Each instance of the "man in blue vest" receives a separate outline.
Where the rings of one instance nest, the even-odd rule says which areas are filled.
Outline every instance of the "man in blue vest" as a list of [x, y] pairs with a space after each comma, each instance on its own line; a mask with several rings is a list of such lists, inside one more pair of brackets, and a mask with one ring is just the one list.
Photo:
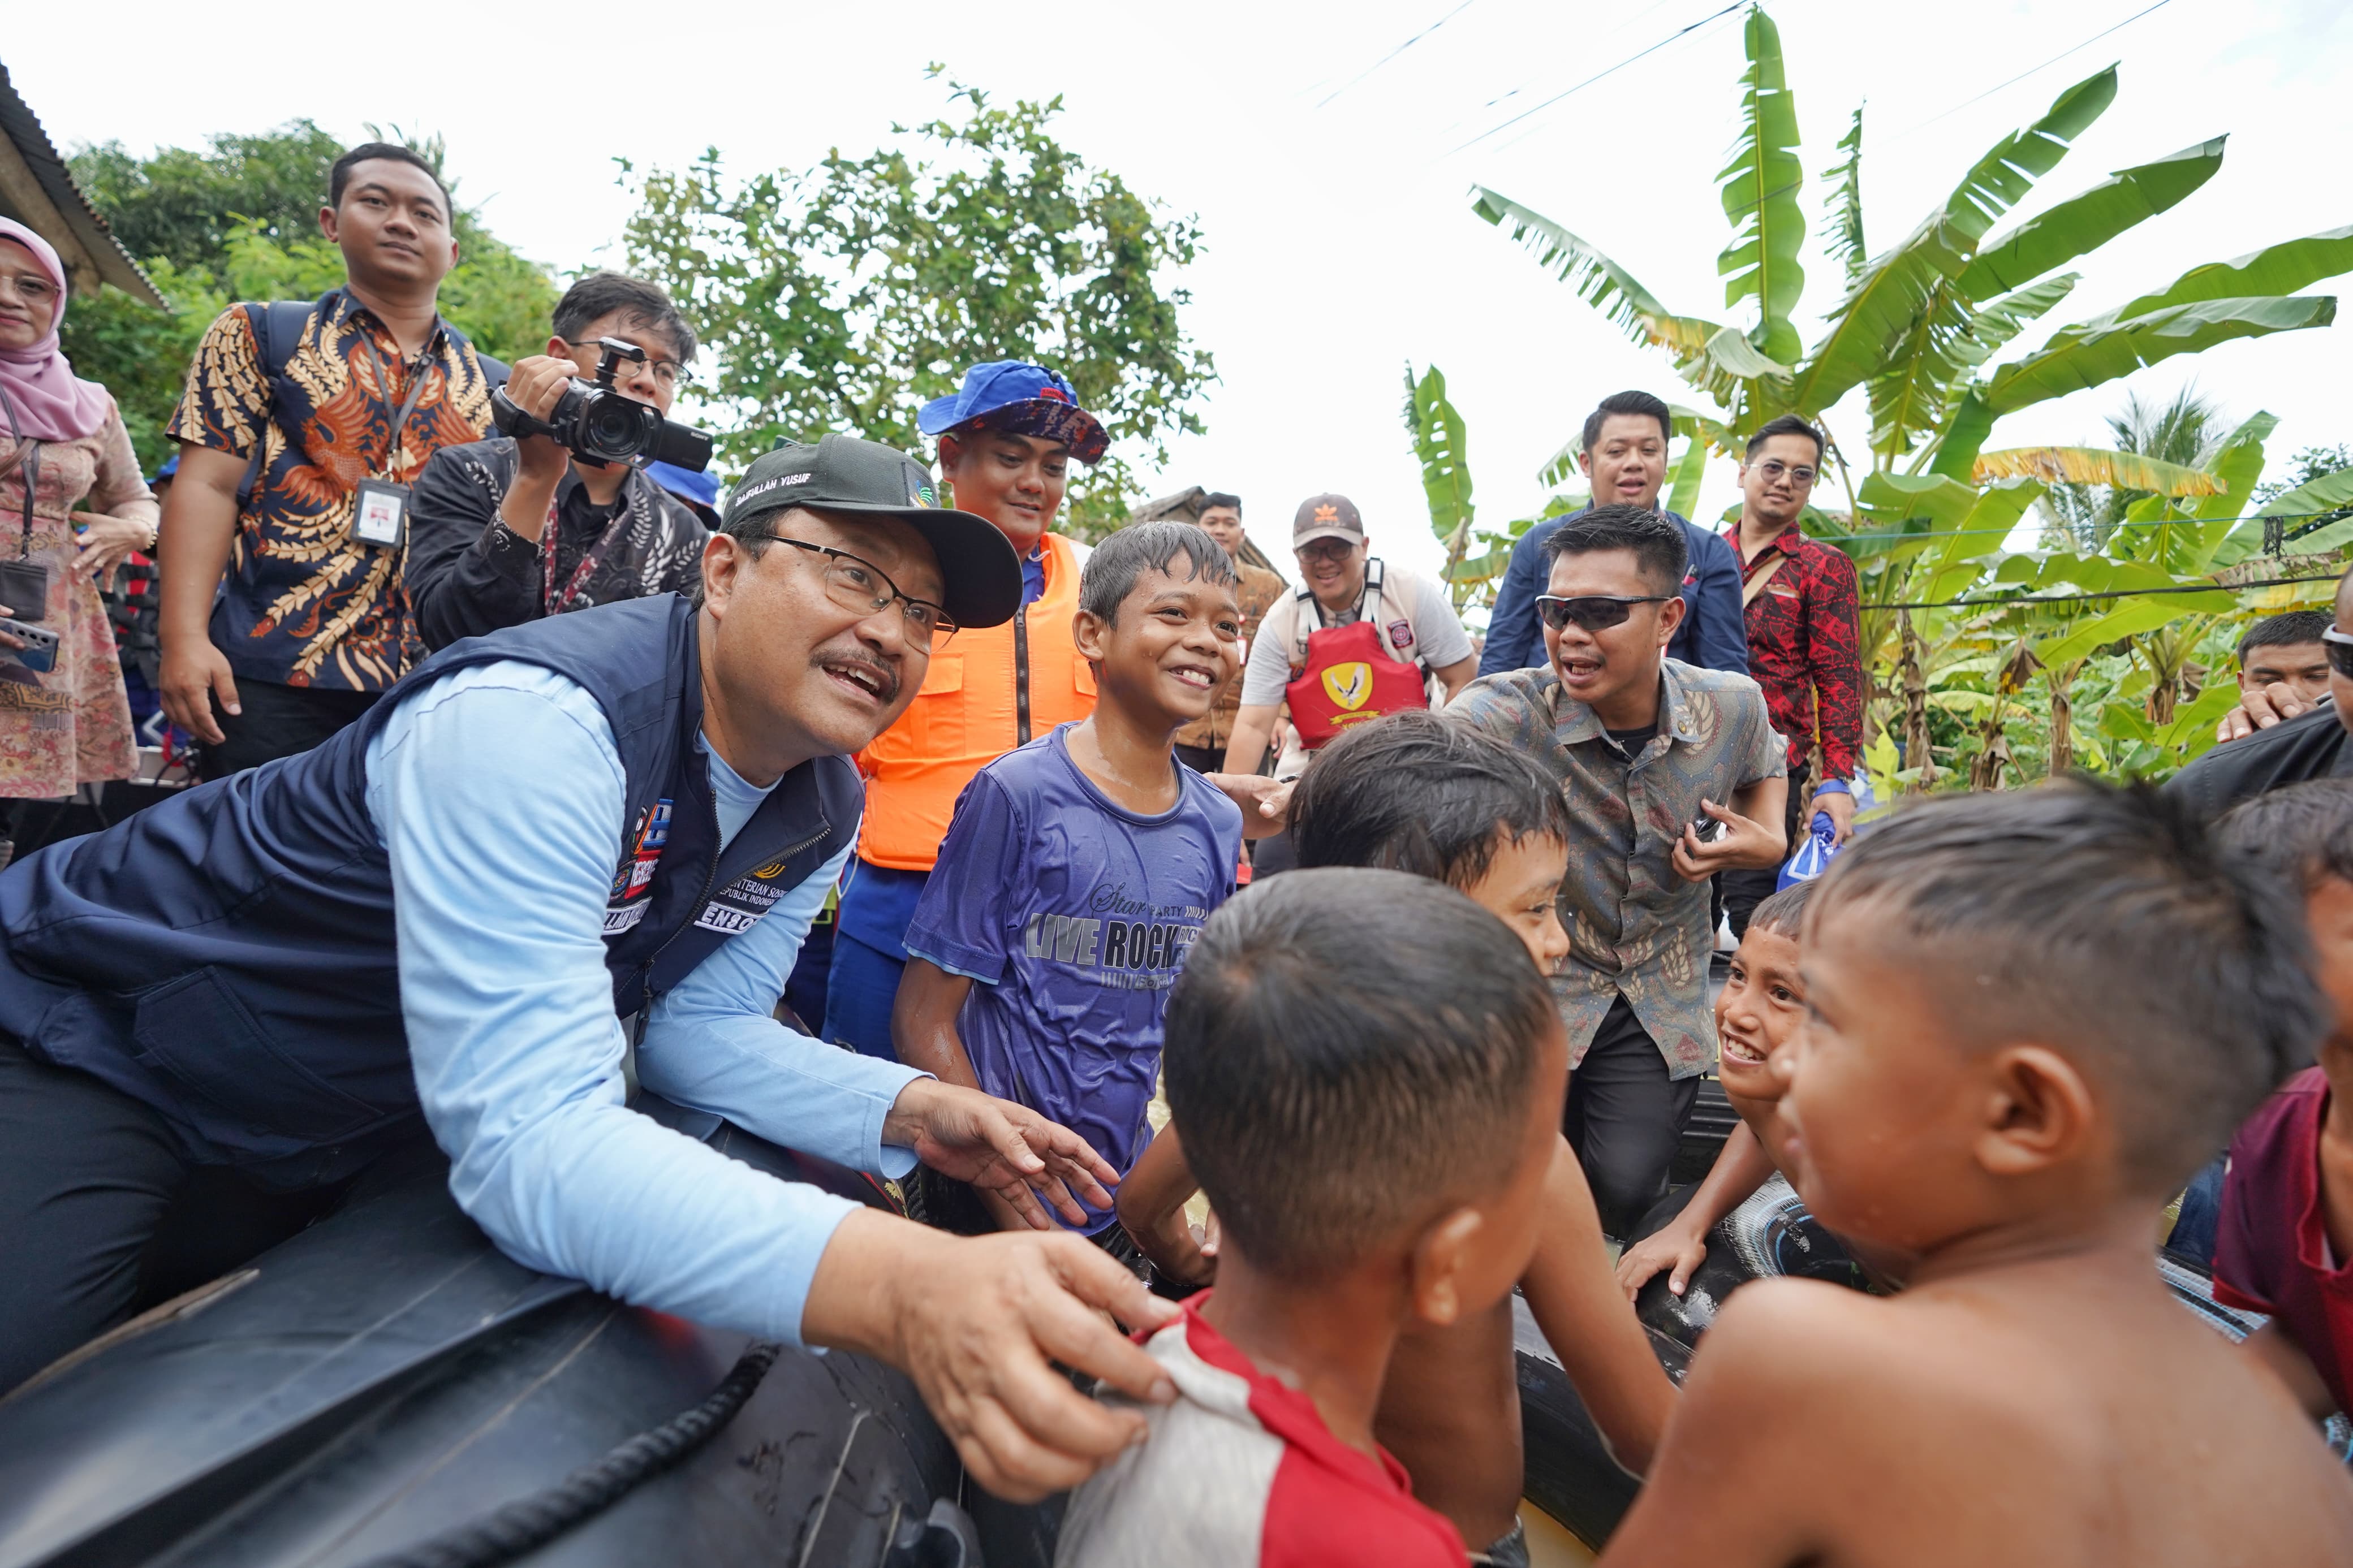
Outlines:
[[[957, 1239], [757, 1172], [670, 1128], [726, 1118], [760, 1136], [838, 1163], [896, 1177], [922, 1161], [1001, 1194], [1044, 1227], [1041, 1197], [1079, 1220], [1071, 1188], [1100, 1205], [1113, 1171], [1074, 1134], [1019, 1107], [809, 1040], [771, 1016], [798, 946], [855, 841], [862, 792], [848, 758], [902, 712], [954, 626], [1003, 624], [1020, 603], [1020, 564], [1001, 532], [979, 517], [938, 507], [928, 471], [891, 448], [833, 435], [754, 461], [703, 554], [702, 594], [622, 602], [461, 641], [414, 671], [357, 722], [312, 751], [190, 791], [106, 831], [26, 858], [0, 881], [0, 1392], [157, 1297], [159, 1255], [200, 1279], [225, 1270], [327, 1209], [371, 1167], [438, 1143], [457, 1203], [517, 1260], [652, 1308], [789, 1342], [857, 1349], [908, 1370], [983, 1485], [1018, 1497], [1070, 1487], [1141, 1433], [1140, 1418], [1081, 1398], [1050, 1362], [1087, 1369], [1142, 1398], [1167, 1397], [1164, 1375], [1089, 1308], [1151, 1327], [1169, 1315], [1118, 1265], [1069, 1235]], [[628, 1108], [629, 1060], [670, 1124]]]
[[[1657, 511], [1666, 468], [1672, 411], [1663, 401], [1647, 393], [1629, 390], [1605, 398], [1585, 421], [1578, 463], [1591, 488], [1589, 508], [1620, 502]], [[1672, 512], [1667, 513], [1683, 531], [1690, 558], [1680, 590], [1685, 611], [1666, 651], [1669, 658], [1700, 668], [1749, 674], [1739, 562], [1725, 541]], [[1544, 542], [1563, 521], [1556, 518], [1536, 523], [1514, 544], [1498, 588], [1477, 673], [1483, 678], [1546, 663], [1535, 600], [1545, 589]]]

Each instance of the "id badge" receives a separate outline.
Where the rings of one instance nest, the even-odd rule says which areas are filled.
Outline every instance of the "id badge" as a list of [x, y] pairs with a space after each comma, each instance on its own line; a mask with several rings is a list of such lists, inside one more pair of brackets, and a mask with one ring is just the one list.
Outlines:
[[409, 487], [369, 479], [358, 484], [354, 506], [353, 533], [361, 542], [379, 547], [397, 547], [402, 542]]

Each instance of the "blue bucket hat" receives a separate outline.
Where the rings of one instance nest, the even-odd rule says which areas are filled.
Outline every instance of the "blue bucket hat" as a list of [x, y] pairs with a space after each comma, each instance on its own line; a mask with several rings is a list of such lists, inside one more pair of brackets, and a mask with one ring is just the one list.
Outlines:
[[1064, 443], [1077, 460], [1092, 466], [1107, 450], [1108, 437], [1098, 419], [1080, 406], [1072, 384], [1059, 373], [1028, 362], [1006, 361], [976, 364], [967, 371], [959, 392], [927, 403], [917, 415], [920, 432], [934, 437], [970, 424]]

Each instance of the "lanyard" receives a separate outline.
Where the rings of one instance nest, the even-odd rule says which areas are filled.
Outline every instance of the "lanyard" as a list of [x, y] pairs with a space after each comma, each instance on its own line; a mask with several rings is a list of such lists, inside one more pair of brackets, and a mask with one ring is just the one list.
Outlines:
[[[420, 350], [414, 365], [403, 363], [409, 373], [407, 393], [392, 421], [390, 444], [380, 468], [383, 477], [389, 481], [394, 458], [404, 446], [406, 423], [421, 395], [426, 371], [429, 363], [428, 350]], [[375, 364], [380, 399], [389, 402], [389, 370], [375, 342], [372, 331], [362, 323], [363, 341]]]
[[616, 502], [614, 515], [583, 557], [559, 595], [555, 583], [558, 503], [552, 500], [542, 538], [543, 612], [550, 617], [566, 611], [596, 569], [602, 564], [609, 549], [633, 513], [628, 480], [635, 478], [634, 472], [624, 479], [623, 489]]

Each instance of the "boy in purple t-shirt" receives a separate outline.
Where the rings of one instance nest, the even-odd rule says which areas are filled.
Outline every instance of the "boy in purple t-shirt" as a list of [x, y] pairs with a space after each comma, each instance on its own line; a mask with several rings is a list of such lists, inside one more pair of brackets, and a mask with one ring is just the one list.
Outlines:
[[2273, 1321], [2249, 1338], [2248, 1346], [2316, 1418], [2353, 1405], [2353, 780], [2327, 778], [2262, 794], [2233, 811], [2221, 826], [2225, 843], [2234, 852], [2271, 865], [2303, 891], [2317, 978], [2337, 1014], [2331, 1034], [2318, 1046], [2319, 1065], [2294, 1076], [2242, 1124], [2231, 1146], [2214, 1256], [2214, 1298], [2233, 1308], [2270, 1314]]
[[[1175, 733], [1201, 716], [1240, 664], [1236, 570], [1223, 550], [1198, 527], [1175, 522], [1130, 526], [1096, 548], [1082, 572], [1073, 636], [1095, 671], [1099, 699], [1091, 717], [1033, 741], [984, 768], [965, 791], [904, 941], [911, 960], [893, 1010], [893, 1043], [902, 1062], [1025, 1104], [1077, 1131], [1117, 1170], [1129, 1171], [1151, 1139], [1145, 1110], [1155, 1090], [1168, 990], [1208, 914], [1233, 891], [1243, 827], [1240, 807], [1173, 755]], [[923, 1217], [951, 1229], [1023, 1228], [1025, 1221], [991, 1196], [963, 1184], [925, 1179], [913, 1195]], [[1091, 1214], [1085, 1230], [1141, 1273], [1142, 1260], [1109, 1209]]]

